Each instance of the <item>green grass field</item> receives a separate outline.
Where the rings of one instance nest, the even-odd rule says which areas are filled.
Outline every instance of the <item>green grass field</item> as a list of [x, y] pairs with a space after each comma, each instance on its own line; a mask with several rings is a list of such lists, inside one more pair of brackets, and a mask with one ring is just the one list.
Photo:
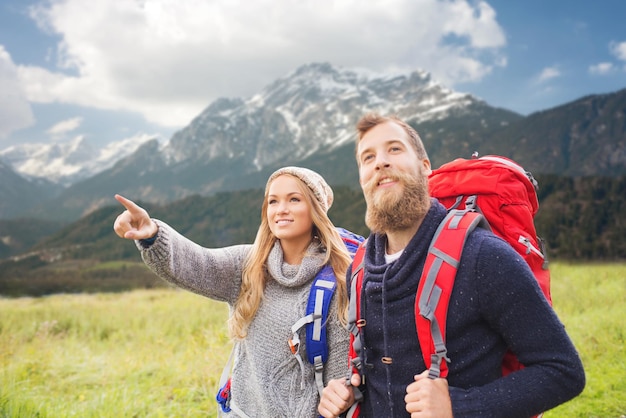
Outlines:
[[[156, 289], [113, 294], [79, 295], [58, 295], [40, 298], [0, 299], [0, 417], [203, 417], [216, 415], [214, 396], [221, 371], [230, 350], [226, 329], [227, 306], [183, 291], [167, 289]], [[625, 328], [626, 265], [616, 264], [570, 265], [555, 263], [552, 267], [552, 290], [554, 305], [580, 352], [586, 367], [588, 383], [581, 396], [545, 414], [545, 418], [564, 417], [587, 417], [617, 418], [626, 415], [626, 375]]]

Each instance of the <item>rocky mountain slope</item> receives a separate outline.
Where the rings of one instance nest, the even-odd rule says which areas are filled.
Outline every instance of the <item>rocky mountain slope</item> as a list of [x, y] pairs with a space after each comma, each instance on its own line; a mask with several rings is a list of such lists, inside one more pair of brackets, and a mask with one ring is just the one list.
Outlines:
[[[249, 99], [219, 99], [213, 102], [186, 127], [178, 132], [165, 144], [152, 140], [143, 142], [134, 153], [118, 160], [113, 166], [66, 188], [54, 199], [41, 199], [39, 204], [25, 203], [20, 214], [38, 218], [69, 221], [78, 218], [104, 205], [113, 203], [113, 194], [120, 193], [134, 199], [161, 204], [195, 194], [210, 195], [222, 191], [231, 191], [262, 187], [270, 172], [282, 165], [297, 164], [318, 170], [331, 184], [358, 187], [354, 155], [354, 124], [368, 110], [397, 115], [414, 125], [422, 137], [434, 167], [457, 157], [469, 157], [475, 150], [482, 154], [501, 154], [515, 159], [533, 173], [575, 176], [617, 176], [626, 174], [626, 90], [604, 95], [591, 96], [525, 117], [505, 109], [495, 108], [471, 95], [454, 92], [431, 79], [427, 73], [384, 75], [349, 69], [339, 69], [327, 64], [311, 64], [303, 66], [271, 84]], [[8, 216], [0, 211], [0, 218]]]

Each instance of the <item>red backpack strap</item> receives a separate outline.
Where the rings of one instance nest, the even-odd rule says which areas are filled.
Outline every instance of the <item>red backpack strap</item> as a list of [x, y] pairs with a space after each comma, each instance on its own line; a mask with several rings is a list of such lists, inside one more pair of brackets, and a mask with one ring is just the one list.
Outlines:
[[[362, 369], [362, 362], [361, 355], [362, 343], [360, 335], [360, 329], [365, 323], [360, 317], [361, 291], [364, 273], [364, 259], [367, 241], [363, 241], [356, 250], [353, 260], [350, 287], [350, 296], [348, 316], [348, 329], [350, 332], [350, 338], [347, 380], [346, 384], [349, 385], [352, 374], [359, 373], [363, 379]], [[360, 402], [363, 396], [358, 388], [353, 387], [355, 398], [355, 402], [348, 411], [346, 416], [349, 418], [355, 418], [359, 416], [360, 412]]]
[[348, 315], [348, 329], [350, 333], [349, 362], [350, 373], [361, 373], [360, 353], [361, 349], [360, 328], [363, 324], [360, 316], [361, 290], [364, 273], [364, 258], [366, 247], [365, 248], [366, 240], [358, 248], [355, 253], [352, 266], [352, 274], [350, 284], [350, 295]]
[[415, 311], [416, 325], [419, 343], [426, 366], [429, 370], [429, 378], [446, 377], [448, 373], [447, 363], [449, 360], [445, 343], [447, 311], [454, 282], [464, 245], [468, 235], [480, 222], [484, 222], [483, 216], [479, 213], [465, 210], [450, 210], [439, 226], [431, 242], [418, 287], [415, 305]]

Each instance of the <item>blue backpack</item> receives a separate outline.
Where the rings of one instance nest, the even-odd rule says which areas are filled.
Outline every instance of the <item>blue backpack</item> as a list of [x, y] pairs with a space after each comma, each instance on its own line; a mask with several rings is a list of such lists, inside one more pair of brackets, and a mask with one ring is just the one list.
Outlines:
[[[293, 335], [289, 342], [291, 350], [300, 365], [304, 375], [304, 364], [299, 351], [300, 347], [299, 330], [305, 326], [307, 361], [314, 365], [316, 384], [321, 398], [323, 387], [323, 375], [324, 365], [328, 357], [328, 349], [326, 339], [326, 324], [331, 301], [336, 287], [336, 278], [331, 267], [327, 265], [320, 270], [314, 279], [310, 291], [304, 318], [300, 318], [291, 328]], [[224, 412], [230, 412], [230, 367], [232, 363], [233, 350], [220, 380], [219, 389], [216, 399]], [[345, 229], [338, 226], [337, 230], [353, 259], [357, 249], [364, 238]], [[304, 380], [300, 386], [304, 388]]]

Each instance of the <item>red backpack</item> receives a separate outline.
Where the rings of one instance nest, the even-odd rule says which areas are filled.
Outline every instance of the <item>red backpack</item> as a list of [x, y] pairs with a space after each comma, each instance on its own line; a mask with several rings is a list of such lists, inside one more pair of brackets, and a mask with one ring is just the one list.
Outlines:
[[[445, 345], [445, 334], [448, 305], [465, 240], [474, 228], [480, 225], [491, 229], [494, 233], [507, 241], [528, 263], [549, 303], [551, 303], [550, 288], [550, 275], [542, 241], [537, 235], [533, 220], [538, 208], [537, 183], [530, 173], [508, 158], [497, 156], [486, 156], [479, 158], [454, 160], [433, 171], [429, 179], [430, 194], [448, 208], [448, 213], [439, 226], [431, 242], [418, 287], [415, 305], [416, 326], [420, 347], [431, 378], [447, 376], [447, 353]], [[360, 373], [361, 368], [359, 328], [366, 324], [360, 316], [361, 288], [363, 277], [363, 260], [366, 246], [364, 242], [356, 252], [353, 263], [349, 313], [349, 328], [351, 332], [350, 365], [353, 373]], [[503, 375], [524, 367], [510, 351], [503, 360]], [[355, 403], [349, 412], [349, 417], [359, 416], [359, 404]], [[357, 399], [361, 396], [357, 391]]]
[[528, 263], [548, 301], [551, 302], [550, 287], [550, 275], [543, 241], [537, 235], [533, 221], [539, 206], [536, 192], [538, 185], [530, 172], [525, 171], [519, 164], [505, 157], [488, 155], [479, 158], [454, 160], [433, 171], [429, 179], [429, 185], [431, 196], [435, 197], [447, 208], [463, 209], [469, 203], [469, 209], [478, 211], [485, 217], [494, 233], [507, 241]]

